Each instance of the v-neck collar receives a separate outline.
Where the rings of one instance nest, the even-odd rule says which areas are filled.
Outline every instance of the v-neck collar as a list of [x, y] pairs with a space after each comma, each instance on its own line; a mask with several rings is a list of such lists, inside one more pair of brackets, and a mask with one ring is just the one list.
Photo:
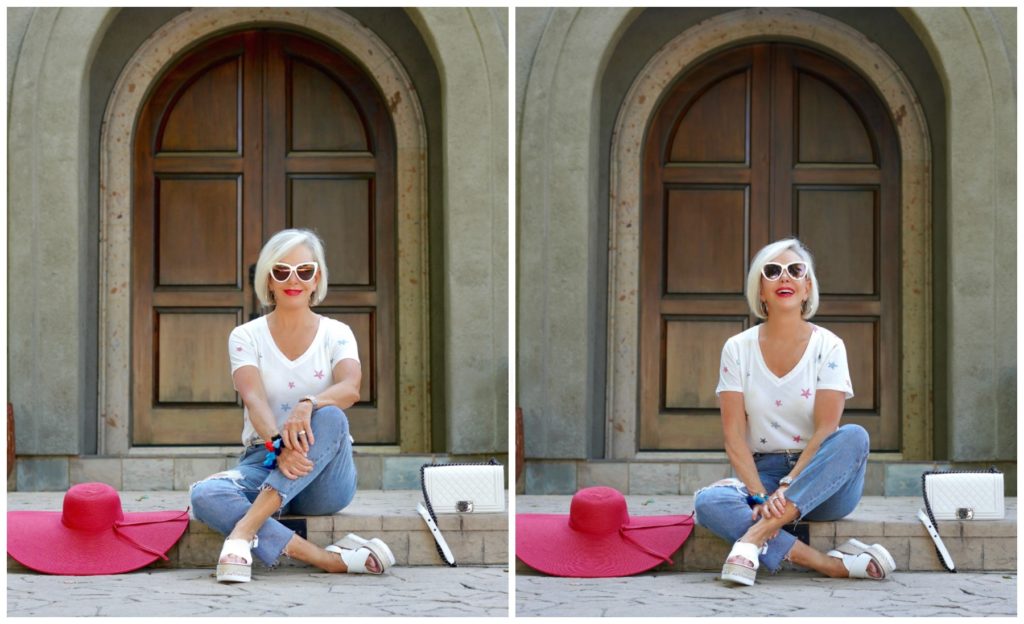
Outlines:
[[324, 316], [319, 316], [317, 330], [310, 344], [305, 351], [294, 360], [289, 359], [280, 349], [269, 328], [269, 324], [266, 316], [261, 317], [268, 336], [271, 349], [282, 363], [291, 368], [298, 366], [307, 359], [315, 351], [315, 347], [319, 342], [320, 335], [324, 328], [323, 320]]
[[755, 349], [758, 361], [763, 370], [776, 385], [781, 385], [788, 381], [801, 369], [804, 362], [809, 356], [811, 351], [812, 342], [818, 332], [813, 326], [804, 351], [801, 357], [793, 367], [781, 377], [777, 376], [770, 368], [764, 358], [760, 343], [760, 331], [764, 324], [757, 326], [757, 333], [755, 337]]

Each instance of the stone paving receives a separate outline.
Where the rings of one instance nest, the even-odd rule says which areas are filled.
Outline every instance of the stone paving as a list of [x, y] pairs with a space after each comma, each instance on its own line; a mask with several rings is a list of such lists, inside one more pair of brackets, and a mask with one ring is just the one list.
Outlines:
[[747, 587], [723, 584], [714, 573], [672, 573], [639, 575], [625, 579], [577, 579], [516, 575], [516, 617], [550, 616], [602, 617], [685, 616], [1016, 616], [1017, 577], [1012, 573], [962, 573], [898, 572], [889, 580], [881, 582], [845, 579], [830, 579], [799, 572], [783, 572], [776, 575], [759, 575], [757, 585]]
[[217, 584], [213, 569], [179, 569], [147, 570], [130, 574], [86, 577], [54, 576], [31, 573], [9, 573], [7, 577], [7, 616], [350, 616], [390, 616], [394, 617], [451, 616], [508, 617], [508, 567], [396, 567], [383, 576], [359, 575], [337, 575], [293, 569], [255, 570], [253, 582], [241, 584]]

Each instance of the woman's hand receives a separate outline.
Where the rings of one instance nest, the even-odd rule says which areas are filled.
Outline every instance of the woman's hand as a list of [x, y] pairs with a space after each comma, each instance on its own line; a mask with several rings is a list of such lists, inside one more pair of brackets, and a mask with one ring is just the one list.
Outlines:
[[306, 475], [313, 469], [313, 463], [303, 453], [297, 450], [285, 448], [277, 458], [277, 466], [286, 477], [293, 480]]
[[766, 506], [770, 508], [772, 517], [782, 517], [786, 507], [787, 501], [785, 497], [785, 492], [789, 487], [784, 485], [779, 487], [769, 498]]
[[297, 450], [304, 455], [308, 454], [309, 448], [315, 441], [311, 425], [312, 404], [308, 401], [299, 401], [292, 410], [280, 433], [282, 441], [286, 448]]

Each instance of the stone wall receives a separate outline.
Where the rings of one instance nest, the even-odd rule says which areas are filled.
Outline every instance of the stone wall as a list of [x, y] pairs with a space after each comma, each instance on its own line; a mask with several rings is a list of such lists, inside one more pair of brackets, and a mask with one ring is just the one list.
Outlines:
[[[52, 456], [66, 468], [67, 455], [94, 452], [104, 424], [97, 409], [97, 255], [96, 186], [97, 102], [104, 98], [90, 87], [105, 75], [94, 60], [119, 9], [77, 8], [12, 9], [8, 14], [9, 120], [8, 277], [33, 273], [36, 278], [18, 282], [19, 297], [8, 299], [8, 389], [17, 417], [18, 455]], [[430, 258], [434, 290], [433, 321], [430, 353], [441, 383], [430, 415], [435, 439], [453, 453], [505, 452], [507, 448], [507, 13], [490, 9], [412, 9], [405, 13], [423, 41], [426, 61], [436, 67], [435, 123], [430, 154], [438, 161], [428, 197], [436, 254]], [[115, 61], [105, 71], [119, 70]]]
[[[607, 318], [605, 273], [608, 253], [606, 160], [612, 138], [607, 120], [615, 118], [626, 86], [637, 76], [613, 53], [635, 27], [648, 23], [652, 40], [628, 49], [633, 57], [656, 51], [657, 34], [671, 35], [669, 15], [681, 26], [727, 9], [668, 9], [640, 10], [558, 8], [517, 11], [517, 59], [530, 65], [517, 69], [517, 98], [523, 107], [517, 121], [519, 255], [518, 260], [518, 404], [523, 408], [527, 457], [542, 459], [604, 457], [605, 380], [602, 374], [608, 355], [620, 346], [608, 344], [603, 329]], [[821, 11], [864, 31], [904, 66], [924, 98], [928, 123], [938, 129], [932, 151], [934, 176], [931, 277], [936, 298], [929, 304], [935, 333], [933, 366], [922, 374], [931, 377], [935, 401], [926, 426], [934, 427], [933, 458], [961, 461], [1013, 459], [1016, 454], [1016, 288], [1015, 67], [1016, 10], [921, 8], [886, 12], [881, 22], [852, 9]], [[886, 42], [887, 23], [900, 25], [904, 37], [915, 33], [920, 42]]]

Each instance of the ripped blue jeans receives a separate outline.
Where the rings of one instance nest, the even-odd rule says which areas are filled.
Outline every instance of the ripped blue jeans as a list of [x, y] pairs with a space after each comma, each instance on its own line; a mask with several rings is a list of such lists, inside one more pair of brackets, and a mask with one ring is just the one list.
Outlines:
[[[192, 485], [190, 489], [191, 503], [194, 517], [227, 536], [248, 510], [262, 488], [271, 487], [281, 495], [282, 506], [277, 514], [316, 515], [330, 515], [346, 507], [355, 495], [357, 478], [347, 417], [340, 408], [329, 406], [317, 409], [312, 415], [311, 422], [315, 443], [309, 447], [308, 459], [314, 464], [312, 470], [306, 475], [293, 480], [288, 478], [277, 468], [272, 470], [262, 465], [267, 452], [263, 445], [248, 446], [242, 453], [238, 465], [233, 469], [215, 474]], [[294, 533], [271, 516], [258, 531], [258, 545], [252, 552], [268, 566], [274, 565]]]
[[[855, 509], [862, 496], [869, 445], [868, 432], [858, 425], [848, 424], [840, 427], [823, 441], [817, 452], [786, 492], [786, 498], [796, 506], [802, 519], [817, 521], [829, 521], [843, 518]], [[737, 479], [727, 479], [697, 491], [694, 500], [696, 523], [732, 543], [741, 538], [754, 523], [751, 519], [751, 509], [746, 502], [747, 488]], [[754, 460], [763, 485], [769, 494], [776, 490], [780, 479], [790, 473], [799, 456], [783, 453], [755, 454]], [[760, 563], [773, 572], [778, 570], [798, 538], [784, 529], [766, 543], [768, 549], [759, 556]]]

